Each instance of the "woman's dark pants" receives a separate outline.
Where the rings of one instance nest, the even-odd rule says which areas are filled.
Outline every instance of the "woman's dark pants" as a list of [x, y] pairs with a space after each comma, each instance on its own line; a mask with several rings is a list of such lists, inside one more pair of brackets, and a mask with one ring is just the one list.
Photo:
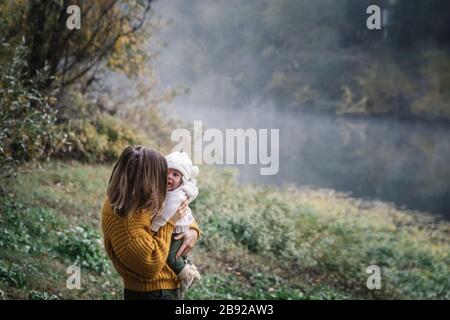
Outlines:
[[124, 300], [181, 300], [182, 298], [181, 291], [178, 287], [178, 289], [163, 289], [146, 292], [141, 292], [125, 289], [124, 290]]

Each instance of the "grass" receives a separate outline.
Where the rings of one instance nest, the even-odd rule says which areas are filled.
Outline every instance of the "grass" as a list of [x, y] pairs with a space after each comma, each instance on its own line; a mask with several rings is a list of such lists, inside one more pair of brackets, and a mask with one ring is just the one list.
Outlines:
[[[189, 299], [450, 299], [450, 294], [450, 224], [422, 213], [403, 211], [385, 203], [361, 201], [330, 190], [301, 189], [290, 186], [277, 188], [237, 184], [234, 171], [202, 167], [199, 181], [200, 195], [191, 206], [203, 233], [192, 258], [202, 273], [202, 280], [187, 293]], [[15, 177], [1, 181], [0, 208], [0, 299], [122, 299], [122, 282], [107, 258], [101, 245], [100, 212], [111, 167], [102, 165], [88, 165], [75, 162], [50, 162], [46, 164], [22, 166]], [[67, 267], [77, 261], [82, 267], [81, 290], [66, 290]], [[367, 290], [367, 267], [373, 263], [381, 267], [381, 290]]]

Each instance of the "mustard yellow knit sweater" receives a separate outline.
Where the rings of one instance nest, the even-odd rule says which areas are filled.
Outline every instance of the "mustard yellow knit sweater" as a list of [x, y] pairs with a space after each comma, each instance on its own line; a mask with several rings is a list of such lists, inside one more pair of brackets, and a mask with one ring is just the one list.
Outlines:
[[[102, 225], [105, 249], [115, 268], [123, 279], [125, 288], [130, 290], [139, 291], [150, 291], [162, 289], [175, 289], [179, 287], [179, 282], [176, 275], [166, 263], [170, 247], [171, 237], [174, 227], [172, 223], [168, 222], [156, 232], [150, 231], [150, 221], [151, 213], [147, 211], [131, 214], [124, 218], [117, 214], [112, 208], [109, 200], [106, 198], [102, 210]], [[191, 227], [201, 234], [198, 226], [194, 223]]]

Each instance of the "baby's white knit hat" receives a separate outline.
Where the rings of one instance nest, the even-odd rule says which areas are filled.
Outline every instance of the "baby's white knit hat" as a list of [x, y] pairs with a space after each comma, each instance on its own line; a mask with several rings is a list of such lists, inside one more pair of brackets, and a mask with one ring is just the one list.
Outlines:
[[188, 155], [184, 152], [180, 152], [176, 151], [166, 156], [167, 166], [168, 164], [168, 169], [174, 169], [179, 171], [183, 176], [183, 180], [184, 182], [192, 180], [196, 181], [195, 180], [199, 173], [199, 169], [198, 166], [194, 165]]

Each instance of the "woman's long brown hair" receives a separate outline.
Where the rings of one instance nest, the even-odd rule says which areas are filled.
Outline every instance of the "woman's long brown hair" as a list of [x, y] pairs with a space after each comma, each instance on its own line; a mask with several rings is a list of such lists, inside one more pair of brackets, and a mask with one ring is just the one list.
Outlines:
[[113, 209], [122, 216], [126, 216], [131, 213], [141, 210], [150, 210], [152, 215], [157, 214], [161, 209], [166, 196], [167, 184], [167, 163], [164, 157], [157, 151], [141, 146], [130, 146], [124, 150], [115, 165], [110, 178], [107, 193]]

